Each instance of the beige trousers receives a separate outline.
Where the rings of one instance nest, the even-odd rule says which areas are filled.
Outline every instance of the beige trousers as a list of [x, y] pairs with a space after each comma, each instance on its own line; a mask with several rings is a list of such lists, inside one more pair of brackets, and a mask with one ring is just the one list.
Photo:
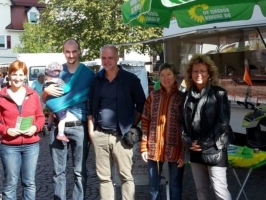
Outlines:
[[98, 177], [100, 181], [100, 194], [101, 200], [114, 200], [114, 189], [113, 184], [111, 179], [112, 175], [112, 168], [115, 163], [116, 168], [120, 178], [121, 183], [122, 197], [123, 200], [134, 200], [135, 196], [135, 187], [133, 178], [132, 173], [132, 169], [133, 161], [132, 163], [133, 152], [133, 148], [132, 148], [125, 144], [121, 136], [116, 136], [109, 134], [103, 133], [96, 130], [91, 138], [94, 146], [95, 157], [96, 161], [96, 170]]

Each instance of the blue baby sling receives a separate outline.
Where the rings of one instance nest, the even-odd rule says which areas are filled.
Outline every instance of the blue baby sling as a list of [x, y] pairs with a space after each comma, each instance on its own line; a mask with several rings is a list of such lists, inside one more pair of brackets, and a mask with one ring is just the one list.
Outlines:
[[60, 97], [48, 96], [46, 101], [46, 105], [50, 112], [55, 113], [59, 111], [88, 100], [89, 88], [89, 84], [91, 80], [91, 77], [88, 77], [87, 68], [84, 64], [80, 64], [80, 65], [67, 83], [63, 86], [63, 90], [64, 94]]

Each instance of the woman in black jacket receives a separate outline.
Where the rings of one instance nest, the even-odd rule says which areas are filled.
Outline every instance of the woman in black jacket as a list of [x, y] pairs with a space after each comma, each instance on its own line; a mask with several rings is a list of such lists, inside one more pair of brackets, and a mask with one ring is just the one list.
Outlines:
[[[231, 196], [227, 188], [227, 182], [226, 173], [228, 160], [227, 157], [228, 133], [230, 117], [230, 106], [226, 91], [222, 88], [218, 86], [218, 75], [217, 68], [212, 60], [208, 56], [204, 55], [196, 54], [190, 60], [185, 69], [186, 92], [184, 97], [183, 112], [183, 120], [182, 124], [183, 130], [182, 137], [190, 154], [190, 159], [192, 172], [197, 192], [197, 196], [199, 200], [206, 200], [211, 199], [210, 194], [210, 185], [214, 189], [215, 195], [217, 200], [231, 200]], [[202, 153], [206, 150], [210, 150], [216, 152], [221, 151], [221, 159], [215, 164], [205, 163], [202, 158]]]

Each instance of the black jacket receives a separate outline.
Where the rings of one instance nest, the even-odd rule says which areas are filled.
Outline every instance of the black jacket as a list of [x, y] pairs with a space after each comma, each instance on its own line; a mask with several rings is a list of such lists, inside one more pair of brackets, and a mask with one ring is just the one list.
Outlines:
[[[218, 86], [211, 86], [208, 95], [207, 100], [202, 110], [201, 115], [200, 128], [200, 132], [198, 142], [201, 146], [203, 150], [213, 146], [215, 146], [219, 149], [227, 148], [228, 140], [228, 133], [230, 118], [230, 103], [228, 99], [226, 90]], [[192, 97], [190, 92], [186, 92], [183, 101], [183, 108], [182, 112], [183, 116], [182, 124], [181, 125], [183, 129], [182, 137], [189, 147], [193, 141], [192, 134], [193, 110], [194, 104], [193, 106]]]

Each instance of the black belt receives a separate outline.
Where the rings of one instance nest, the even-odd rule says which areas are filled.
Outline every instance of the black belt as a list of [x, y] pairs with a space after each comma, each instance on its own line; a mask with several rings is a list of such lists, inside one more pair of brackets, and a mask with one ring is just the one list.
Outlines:
[[65, 122], [65, 127], [69, 127], [78, 126], [82, 126], [83, 124], [83, 122], [79, 120], [77, 121], [75, 121]]
[[100, 126], [97, 126], [96, 129], [97, 131], [102, 132], [106, 134], [111, 134], [109, 135], [118, 136], [122, 134], [118, 131], [116, 131], [108, 129], [104, 129]]

